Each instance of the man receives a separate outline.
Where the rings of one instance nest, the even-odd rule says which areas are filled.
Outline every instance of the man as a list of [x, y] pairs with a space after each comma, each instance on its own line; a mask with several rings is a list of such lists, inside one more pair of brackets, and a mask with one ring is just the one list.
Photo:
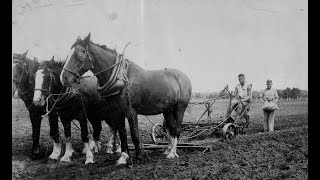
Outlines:
[[[234, 98], [231, 103], [232, 111], [228, 121], [234, 122], [239, 115], [241, 115], [241, 114], [247, 105], [251, 102], [252, 98], [252, 90], [251, 92], [252, 86], [253, 85], [246, 83], [244, 74], [240, 74], [238, 75], [239, 83], [240, 84], [236, 85], [235, 90], [236, 91], [232, 92], [232, 98]], [[249, 109], [248, 107], [247, 110]]]
[[264, 120], [264, 131], [266, 132], [270, 132], [274, 131], [274, 122], [275, 110], [279, 110], [278, 106], [276, 104], [279, 98], [278, 94], [276, 89], [272, 88], [272, 80], [268, 79], [266, 82], [267, 87], [265, 90], [264, 89], [260, 95], [261, 100], [263, 103], [262, 110], [263, 108]]

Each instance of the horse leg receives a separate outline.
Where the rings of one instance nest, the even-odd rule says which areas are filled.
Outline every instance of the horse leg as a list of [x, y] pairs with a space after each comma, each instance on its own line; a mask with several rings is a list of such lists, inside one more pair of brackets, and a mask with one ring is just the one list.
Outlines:
[[[167, 135], [169, 136], [168, 139], [168, 145], [164, 153], [162, 154], [168, 155], [172, 147], [171, 142], [171, 137], [167, 127], [166, 120], [164, 117], [163, 123], [163, 127], [166, 131]], [[167, 118], [169, 118], [168, 116]], [[164, 113], [163, 114], [164, 116]]]
[[116, 129], [118, 132], [120, 137], [121, 145], [121, 155], [117, 162], [117, 165], [123, 164], [127, 164], [127, 160], [129, 157], [129, 151], [127, 141], [127, 135], [125, 125], [125, 116], [124, 114], [120, 114], [120, 115], [117, 119], [116, 117], [113, 121], [116, 119], [118, 120], [117, 122]]
[[[177, 147], [178, 139], [180, 135], [182, 120], [183, 122], [184, 113], [186, 109], [187, 105], [183, 103], [178, 103], [177, 105], [172, 112], [173, 113], [169, 113], [169, 120], [171, 119], [172, 121], [167, 121], [168, 125], [169, 132], [171, 136], [171, 141], [172, 147], [169, 154], [168, 153], [167, 158], [170, 158], [179, 157], [179, 156], [176, 151]], [[172, 120], [171, 115], [173, 115], [173, 119]]]
[[94, 141], [89, 140], [89, 147], [94, 153], [98, 153], [100, 151], [101, 147], [100, 136], [102, 128], [101, 121], [96, 115], [89, 115], [89, 112], [88, 114], [88, 119], [91, 124], [93, 128], [93, 139]]
[[111, 154], [113, 154], [113, 147], [116, 133], [115, 129], [109, 125], [110, 129], [109, 127], [110, 131], [111, 135], [110, 134], [109, 140], [107, 144], [107, 148], [106, 153]]
[[108, 142], [107, 147], [107, 153], [111, 154], [116, 153], [121, 153], [121, 148], [120, 144], [122, 143], [117, 144], [116, 142], [117, 140], [117, 128], [116, 130], [113, 126], [113, 129], [109, 124], [111, 135]]
[[79, 121], [81, 129], [81, 136], [83, 143], [84, 141], [84, 146], [83, 153], [86, 154], [86, 159], [85, 164], [92, 163], [94, 163], [94, 159], [93, 154], [90, 148], [89, 143], [95, 143], [91, 140], [89, 140], [88, 135], [88, 129], [87, 120], [83, 114], [81, 117], [80, 115]]
[[138, 120], [136, 111], [133, 109], [131, 109], [132, 113], [132, 115], [130, 111], [128, 114], [127, 118], [129, 123], [130, 131], [133, 143], [135, 147], [136, 155], [138, 161], [142, 160], [142, 150], [140, 146], [140, 139], [138, 127]]
[[118, 140], [118, 143], [116, 143], [117, 139], [117, 131], [114, 131], [114, 135], [113, 146], [114, 147], [113, 151], [115, 151], [117, 153], [121, 153], [121, 144]]
[[61, 161], [69, 162], [71, 161], [70, 157], [71, 157], [74, 151], [74, 150], [71, 143], [71, 121], [69, 119], [65, 119], [61, 118], [61, 121], [64, 127], [65, 137], [67, 138], [65, 154], [64, 155], [60, 160]]
[[53, 150], [50, 156], [49, 155], [49, 159], [58, 160], [58, 159], [61, 154], [61, 144], [59, 140], [60, 140], [59, 133], [58, 121], [58, 117], [56, 113], [55, 112], [51, 112], [49, 115], [49, 119], [50, 133], [51, 138], [54, 140]]
[[39, 158], [40, 156], [40, 150], [39, 139], [40, 135], [41, 121], [42, 120], [40, 112], [35, 112], [31, 111], [30, 114], [30, 118], [32, 126], [32, 136], [33, 144], [32, 148], [31, 159], [33, 159], [34, 160]]
[[162, 154], [169, 155], [173, 147], [174, 140], [172, 131], [170, 131], [174, 125], [173, 123], [175, 122], [174, 118], [173, 117], [173, 113], [170, 111], [166, 111], [168, 112], [163, 113], [165, 121], [164, 124], [166, 124], [166, 129], [168, 136], [168, 146], [164, 153]]

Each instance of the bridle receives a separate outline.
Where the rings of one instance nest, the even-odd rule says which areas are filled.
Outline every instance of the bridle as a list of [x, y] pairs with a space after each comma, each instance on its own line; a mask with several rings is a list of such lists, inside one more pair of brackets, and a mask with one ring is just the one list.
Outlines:
[[[81, 66], [79, 70], [80, 71], [82, 70], [87, 59], [89, 59], [91, 66], [92, 70], [94, 68], [93, 63], [92, 56], [91, 58], [90, 54], [88, 50], [88, 46], [85, 47], [87, 48], [80, 47], [82, 46], [77, 45], [75, 48], [79, 51], [77, 54], [78, 57], [76, 58], [81, 62]], [[75, 76], [74, 79], [75, 81], [76, 79], [79, 83], [79, 81], [81, 77], [81, 75], [77, 72], [75, 72], [69, 69], [65, 68], [62, 69], [68, 72], [69, 72]]]
[[[21, 60], [17, 59], [13, 59], [13, 62], [17, 62], [22, 64], [23, 66], [23, 71], [19, 79], [15, 79], [14, 77], [12, 78], [14, 82], [16, 85], [18, 92], [20, 92], [19, 94], [25, 94], [25, 92], [21, 93], [20, 85], [21, 85], [22, 79], [24, 76], [24, 74], [28, 75], [29, 74], [27, 70], [27, 63]], [[26, 92], [28, 92], [27, 90]]]
[[[50, 78], [49, 87], [48, 89], [39, 88], [35, 88], [34, 91], [38, 90], [42, 92], [45, 92], [45, 95], [50, 94], [51, 94], [51, 90], [52, 82], [55, 82], [55, 75], [54, 77], [53, 73], [51, 69], [48, 69]], [[43, 67], [38, 67], [38, 70], [43, 69], [45, 68]]]
[[[89, 59], [91, 64], [92, 69], [91, 70], [94, 68], [93, 63], [92, 56], [88, 49], [88, 44], [86, 48], [84, 48], [78, 45], [78, 46], [74, 47], [82, 54], [77, 53], [78, 58], [76, 59], [82, 62], [80, 69], [79, 68], [79, 73], [83, 67], [86, 60]], [[124, 49], [122, 54], [118, 54], [117, 53], [116, 58], [118, 57], [119, 59], [119, 56], [121, 60], [120, 60], [111, 66], [96, 73], [94, 73], [94, 76], [96, 76], [101, 73], [105, 71], [111, 70], [112, 69], [120, 64], [124, 61], [123, 54], [126, 47], [131, 43], [129, 42]], [[77, 72], [75, 72], [66, 68], [64, 68], [62, 69], [68, 72], [69, 72], [75, 76], [74, 79], [74, 83], [76, 79], [78, 84], [80, 83], [80, 79], [88, 77], [89, 76], [85, 76], [83, 77]], [[85, 53], [82, 52], [84, 51]]]

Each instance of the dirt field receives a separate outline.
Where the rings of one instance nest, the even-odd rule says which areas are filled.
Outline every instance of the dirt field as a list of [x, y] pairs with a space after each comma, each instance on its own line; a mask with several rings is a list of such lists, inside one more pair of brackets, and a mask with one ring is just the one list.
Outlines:
[[[308, 173], [308, 101], [292, 101], [280, 100], [278, 104], [280, 110], [276, 112], [275, 123], [275, 132], [269, 133], [263, 133], [263, 117], [260, 109], [261, 103], [257, 101], [251, 106], [250, 114], [251, 118], [251, 123], [246, 135], [237, 136], [237, 138], [228, 142], [216, 141], [212, 138], [194, 141], [195, 143], [212, 145], [213, 151], [203, 153], [199, 151], [180, 149], [176, 152], [181, 156], [177, 159], [166, 159], [161, 150], [145, 151], [149, 158], [144, 162], [131, 168], [120, 166], [120, 167], [113, 165], [120, 155], [109, 155], [104, 153], [104, 147], [98, 155], [95, 155], [95, 164], [84, 165], [85, 156], [80, 154], [83, 145], [80, 139], [80, 131], [72, 124], [72, 137], [74, 147], [79, 154], [74, 154], [70, 163], [57, 162], [47, 161], [46, 157], [50, 156], [52, 149], [52, 141], [49, 136], [48, 120], [44, 118], [42, 122], [40, 143], [42, 155], [42, 159], [35, 161], [30, 160], [28, 156], [31, 151], [32, 144], [31, 135], [31, 124], [27, 112], [21, 112], [17, 121], [16, 114], [20, 109], [18, 105], [17, 100], [13, 100], [12, 119], [12, 178], [15, 179], [202, 179], [295, 179], [307, 179]], [[186, 112], [184, 121], [194, 121], [204, 110], [204, 105], [198, 105]], [[225, 114], [225, 110], [227, 105], [227, 101], [217, 101], [213, 107], [213, 118], [216, 119]], [[139, 120], [140, 129], [145, 133], [152, 124], [144, 117], [140, 115]], [[103, 121], [102, 141], [105, 143], [108, 135], [108, 127]], [[148, 116], [154, 122], [162, 122], [162, 115], [160, 116]], [[65, 141], [63, 132], [60, 131], [63, 142]], [[21, 100], [20, 103], [21, 108], [25, 108]], [[134, 151], [131, 152], [134, 159]]]

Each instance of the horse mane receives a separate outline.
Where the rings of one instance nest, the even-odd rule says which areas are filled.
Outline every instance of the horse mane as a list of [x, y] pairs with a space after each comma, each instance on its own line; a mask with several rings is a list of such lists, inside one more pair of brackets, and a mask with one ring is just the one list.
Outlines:
[[91, 43], [109, 52], [110, 53], [114, 54], [115, 56], [117, 53], [115, 49], [111, 49], [109, 48], [105, 45], [100, 45], [96, 43], [93, 43], [91, 40]]
[[46, 67], [52, 69], [58, 68], [62, 68], [64, 65], [66, 61], [66, 60], [55, 61], [53, 60], [46, 60], [42, 62], [41, 65], [41, 66]]

